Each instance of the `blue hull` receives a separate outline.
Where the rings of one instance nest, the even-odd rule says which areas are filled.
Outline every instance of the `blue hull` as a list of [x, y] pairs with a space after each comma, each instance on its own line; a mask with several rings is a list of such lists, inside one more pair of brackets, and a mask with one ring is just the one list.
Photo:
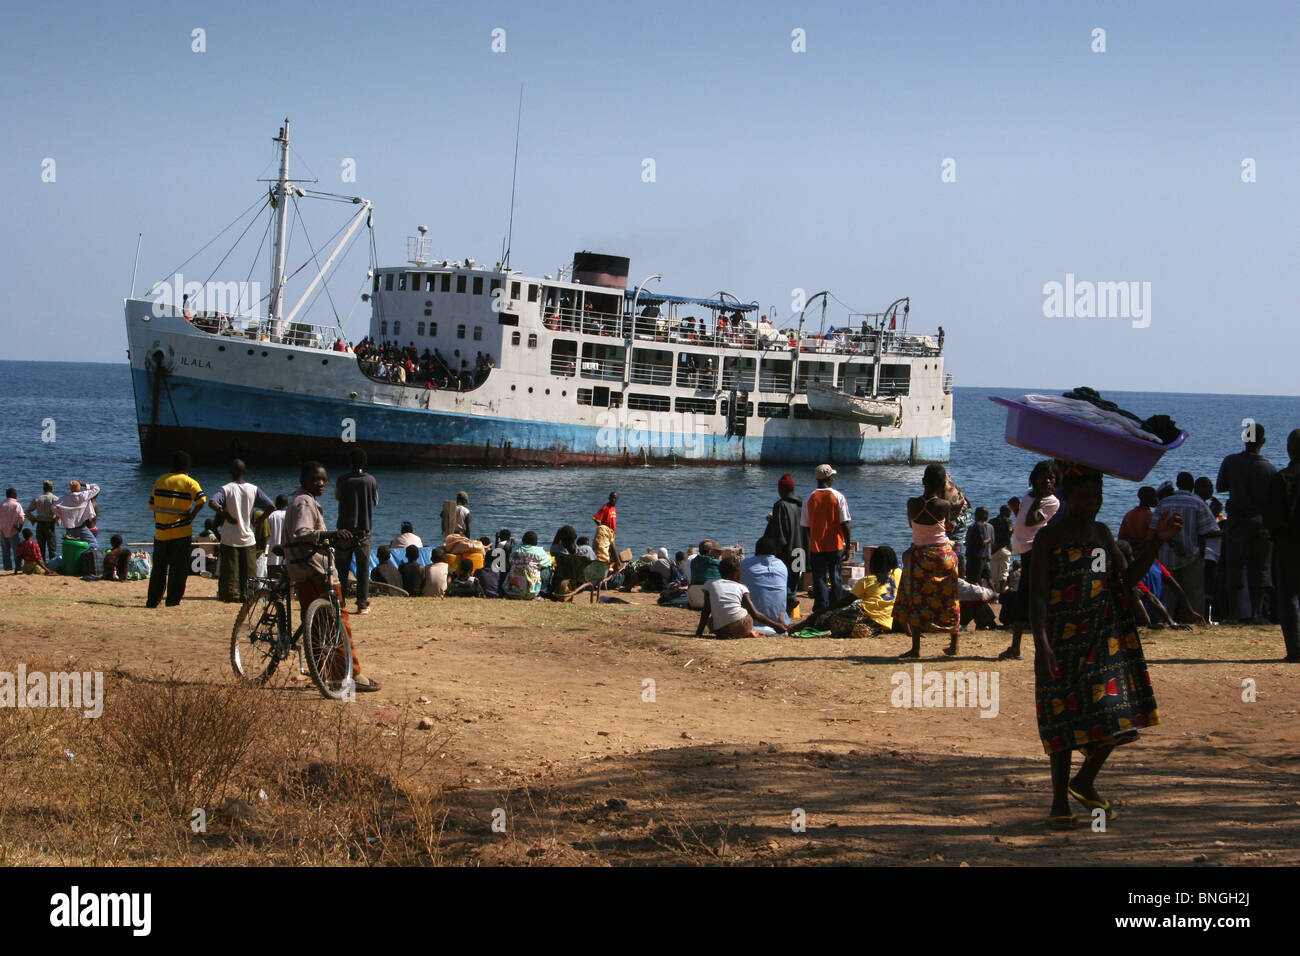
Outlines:
[[[174, 449], [183, 447], [197, 460], [227, 460], [232, 454], [263, 462], [294, 463], [312, 457], [344, 456], [354, 444], [364, 445], [372, 462], [399, 464], [453, 464], [479, 466], [608, 465], [649, 462], [708, 465], [741, 463], [784, 464], [874, 464], [947, 462], [951, 440], [946, 436], [894, 438], [840, 437], [829, 433], [837, 423], [823, 420], [769, 421], [765, 435], [740, 437], [715, 434], [653, 435], [634, 429], [533, 421], [383, 405], [220, 383], [174, 375], [167, 375], [154, 402], [155, 383], [149, 371], [132, 369], [142, 453], [147, 460], [165, 460]], [[798, 434], [772, 434], [779, 429]]]

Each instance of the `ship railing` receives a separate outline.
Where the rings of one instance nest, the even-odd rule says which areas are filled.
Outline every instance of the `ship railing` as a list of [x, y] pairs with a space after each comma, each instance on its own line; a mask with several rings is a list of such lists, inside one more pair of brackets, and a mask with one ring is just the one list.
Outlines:
[[[242, 338], [252, 341], [267, 342], [275, 341], [272, 333], [274, 324], [268, 319], [239, 317], [212, 311], [204, 311], [193, 314], [191, 324], [201, 331], [217, 335]], [[285, 326], [279, 339], [280, 343], [332, 351], [340, 338], [337, 328], [294, 322]]]
[[[719, 328], [716, 324], [704, 331], [704, 324], [663, 317], [637, 317], [572, 309], [551, 308], [544, 312], [544, 323], [550, 330], [614, 338], [632, 338], [636, 340], [697, 345], [721, 349], [733, 348], [754, 351], [791, 350], [796, 342], [792, 332], [767, 325]], [[942, 336], [872, 329], [865, 333], [846, 329], [827, 336], [806, 335], [797, 341], [798, 351], [842, 355], [872, 355], [879, 346], [882, 353], [894, 355], [933, 356], [942, 352]]]
[[681, 387], [707, 391], [716, 391], [717, 373], [711, 369], [694, 369], [684, 366], [679, 366], [677, 372], [677, 385]]
[[908, 395], [910, 390], [910, 377], [897, 377], [881, 376], [876, 394], [884, 396], [895, 395]]
[[722, 390], [748, 391], [753, 389], [754, 376], [752, 371], [743, 371], [723, 370], [722, 375]]
[[670, 386], [672, 382], [672, 366], [649, 363], [632, 362], [629, 368], [629, 379], [631, 383], [661, 386]]
[[620, 360], [606, 359], [602, 360], [592, 359], [584, 359], [580, 361], [579, 368], [580, 377], [584, 379], [590, 379], [612, 381], [621, 381], [623, 377], [623, 369], [624, 363]]
[[550, 363], [550, 370], [552, 375], [562, 377], [574, 377], [576, 374], [576, 357], [556, 356], [552, 356]]
[[759, 390], [766, 392], [788, 392], [791, 386], [792, 378], [791, 373], [759, 372]]

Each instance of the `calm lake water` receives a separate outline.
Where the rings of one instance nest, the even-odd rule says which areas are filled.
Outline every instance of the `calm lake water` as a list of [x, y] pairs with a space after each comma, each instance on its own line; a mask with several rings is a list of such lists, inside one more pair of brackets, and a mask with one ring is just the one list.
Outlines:
[[[376, 517], [376, 541], [397, 535], [401, 521], [410, 520], [427, 543], [438, 536], [441, 502], [462, 490], [469, 493], [476, 537], [508, 526], [517, 536], [534, 529], [546, 546], [558, 526], [571, 524], [589, 537], [594, 527], [590, 517], [613, 489], [620, 493], [618, 543], [639, 553], [649, 545], [681, 550], [707, 536], [752, 548], [776, 495], [777, 479], [790, 468], [751, 466], [713, 468], [570, 468], [520, 471], [453, 468], [373, 469], [382, 489]], [[0, 483], [17, 488], [24, 505], [39, 492], [42, 479], [51, 478], [61, 494], [71, 478], [101, 485], [101, 534], [122, 533], [128, 541], [152, 540], [152, 519], [146, 503], [159, 468], [140, 464], [129, 372], [125, 364], [0, 362], [9, 409], [0, 421]], [[1155, 485], [1183, 470], [1215, 478], [1221, 458], [1240, 449], [1241, 420], [1248, 416], [1266, 425], [1270, 439], [1263, 452], [1279, 466], [1285, 465], [1285, 435], [1300, 424], [1300, 398], [1162, 393], [1108, 392], [1104, 395], [1142, 417], [1165, 412], [1190, 433], [1189, 440], [1159, 463], [1146, 482]], [[1003, 443], [1005, 412], [987, 399], [990, 394], [1017, 397], [1027, 391], [1061, 392], [1084, 382], [1047, 386], [955, 389], [955, 436], [949, 468], [973, 504], [995, 507], [1023, 491], [1036, 456]], [[854, 518], [854, 538], [865, 544], [890, 544], [900, 550], [909, 540], [904, 500], [920, 490], [921, 466], [842, 467], [835, 483], [847, 496]], [[1115, 530], [1124, 512], [1135, 503], [1135, 483], [1108, 478], [1102, 516]], [[255, 468], [249, 478], [273, 496], [296, 488], [296, 468]], [[194, 472], [208, 494], [229, 478], [221, 468], [204, 467]], [[794, 469], [797, 493], [805, 496], [815, 485], [810, 467]], [[54, 419], [55, 441], [42, 442], [44, 420]], [[326, 515], [332, 521], [335, 505], [327, 492]]]

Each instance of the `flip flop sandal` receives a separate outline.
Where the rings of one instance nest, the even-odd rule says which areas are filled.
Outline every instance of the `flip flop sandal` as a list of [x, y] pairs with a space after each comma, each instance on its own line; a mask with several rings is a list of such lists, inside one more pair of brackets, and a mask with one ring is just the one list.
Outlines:
[[996, 659], [1000, 661], [1005, 660], [1021, 660], [1021, 655], [1012, 653], [1009, 649], [999, 653]]
[[1100, 809], [1104, 811], [1108, 822], [1112, 821], [1118, 818], [1118, 814], [1109, 801], [1103, 800], [1099, 802], [1090, 800], [1077, 791], [1072, 787], [1067, 787], [1067, 791], [1071, 797], [1091, 810]]

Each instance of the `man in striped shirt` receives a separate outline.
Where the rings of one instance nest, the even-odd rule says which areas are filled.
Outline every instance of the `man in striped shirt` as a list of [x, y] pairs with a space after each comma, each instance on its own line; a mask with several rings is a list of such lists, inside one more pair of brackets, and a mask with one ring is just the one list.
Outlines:
[[191, 521], [206, 501], [206, 497], [197, 481], [189, 475], [190, 456], [182, 450], [173, 454], [170, 472], [161, 476], [155, 483], [148, 507], [155, 513], [155, 540], [146, 607], [156, 608], [166, 592], [166, 606], [177, 606], [183, 597], [189, 571], [191, 532]]

